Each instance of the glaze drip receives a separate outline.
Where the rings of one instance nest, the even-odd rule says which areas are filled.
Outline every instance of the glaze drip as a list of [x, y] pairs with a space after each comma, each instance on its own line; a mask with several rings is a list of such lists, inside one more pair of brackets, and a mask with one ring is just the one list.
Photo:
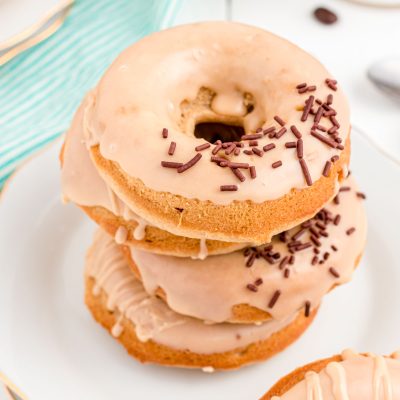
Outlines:
[[304, 380], [298, 383], [276, 400], [360, 400], [392, 400], [400, 398], [400, 362], [393, 356], [387, 357], [371, 354], [362, 355], [346, 349], [342, 354], [342, 361], [338, 361], [331, 362], [318, 373], [312, 371], [307, 373]]
[[178, 314], [170, 309], [163, 301], [154, 296], [148, 295], [139, 281], [135, 279], [126, 262], [122, 252], [109, 236], [98, 230], [95, 236], [94, 243], [88, 253], [85, 272], [87, 277], [93, 279], [95, 283], [93, 293], [97, 296], [105, 294], [107, 308], [115, 314], [117, 321], [111, 332], [117, 336], [122, 333], [124, 324], [131, 323], [135, 326], [136, 334], [141, 341], [152, 340], [156, 342], [173, 348], [192, 351], [197, 353], [208, 354], [228, 351], [246, 346], [251, 343], [266, 339], [292, 322], [296, 315], [291, 315], [283, 321], [270, 321], [257, 326], [253, 324], [244, 325], [232, 324], [207, 324], [203, 321]]
[[[319, 253], [318, 257], [311, 246], [294, 254], [293, 263], [286, 243], [281, 241], [280, 236], [273, 237], [273, 252], [281, 254], [279, 260], [271, 259], [274, 264], [270, 264], [262, 257], [254, 258], [251, 265], [240, 250], [229, 254], [210, 256], [200, 260], [193, 260], [177, 257], [154, 254], [129, 246], [131, 257], [140, 274], [142, 282], [147, 292], [154, 295], [159, 287], [165, 292], [168, 305], [176, 312], [198, 318], [216, 322], [228, 321], [232, 316], [232, 309], [235, 305], [247, 304], [267, 312], [275, 319], [283, 319], [303, 308], [306, 301], [310, 301], [314, 305], [319, 304], [323, 296], [335, 285], [341, 284], [350, 280], [357, 261], [364, 248], [366, 233], [366, 219], [362, 201], [356, 194], [358, 190], [353, 179], [349, 178], [342, 183], [347, 190], [340, 194], [340, 204], [331, 203], [325, 207], [333, 216], [340, 215], [340, 221], [336, 226], [333, 222], [322, 232], [327, 238], [321, 236], [318, 240], [319, 247], [315, 246]], [[302, 233], [301, 227], [295, 227], [285, 236], [298, 235], [298, 240], [309, 241], [308, 232]], [[283, 292], [273, 308], [268, 307], [268, 299], [272, 298], [276, 290]], [[356, 227], [355, 232], [350, 236], [345, 232], [351, 227]], [[289, 278], [285, 276], [285, 269], [290, 272]], [[314, 264], [316, 258], [318, 263]]]

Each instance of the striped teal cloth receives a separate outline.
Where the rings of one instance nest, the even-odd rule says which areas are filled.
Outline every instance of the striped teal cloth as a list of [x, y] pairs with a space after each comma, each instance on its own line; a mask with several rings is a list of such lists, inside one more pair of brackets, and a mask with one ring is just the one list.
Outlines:
[[73, 114], [85, 92], [94, 86], [107, 67], [124, 48], [150, 32], [166, 27], [172, 22], [181, 0], [76, 0], [71, 12], [64, 24], [55, 34], [45, 41], [20, 55], [0, 68], [0, 188], [19, 162], [47, 143], [63, 133], [68, 127]]

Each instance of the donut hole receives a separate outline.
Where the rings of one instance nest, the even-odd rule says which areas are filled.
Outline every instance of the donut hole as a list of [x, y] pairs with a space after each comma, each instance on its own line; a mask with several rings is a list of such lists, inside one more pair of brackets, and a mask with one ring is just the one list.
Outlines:
[[217, 93], [210, 88], [202, 87], [199, 91], [194, 99], [185, 99], [180, 103], [181, 117], [179, 124], [185, 134], [192, 135], [197, 138], [203, 139], [211, 143], [215, 143], [218, 139], [222, 142], [240, 141], [246, 130], [244, 122], [247, 115], [253, 112], [255, 108], [255, 101], [253, 96], [249, 93], [243, 93], [243, 104], [246, 111], [245, 115], [240, 116], [236, 115], [223, 115], [219, 114], [213, 110], [212, 105], [213, 100]]
[[235, 125], [231, 125], [218, 122], [203, 122], [195, 124], [194, 135], [197, 138], [201, 138], [211, 143], [214, 143], [218, 140], [225, 142], [240, 141], [242, 136], [246, 133], [243, 126]]

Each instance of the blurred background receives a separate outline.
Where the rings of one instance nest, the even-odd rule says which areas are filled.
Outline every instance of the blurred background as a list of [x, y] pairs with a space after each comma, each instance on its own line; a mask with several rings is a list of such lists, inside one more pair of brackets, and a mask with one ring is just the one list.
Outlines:
[[324, 2], [312, 0], [113, 0], [0, 0], [0, 188], [18, 164], [47, 143], [62, 134], [68, 126], [73, 113], [84, 93], [94, 85], [107, 67], [122, 49], [153, 31], [176, 25], [205, 20], [232, 20], [259, 26], [291, 40], [314, 55], [325, 64], [343, 87], [350, 100], [353, 125], [373, 140], [376, 145], [393, 158], [400, 158], [400, 118], [399, 114], [400, 94], [400, 52], [397, 45], [400, 34], [400, 0], [328, 0]]
[[353, 127], [367, 138], [387, 156], [399, 163], [400, 155], [400, 51], [398, 45], [400, 37], [400, 0], [327, 0], [323, 1], [307, 0], [65, 0], [0, 0], [0, 189], [18, 165], [45, 145], [59, 136], [67, 129], [74, 111], [86, 91], [94, 85], [107, 67], [122, 49], [151, 32], [176, 25], [206, 20], [231, 20], [259, 26], [291, 40], [318, 58], [334, 75], [347, 93], [351, 106]]

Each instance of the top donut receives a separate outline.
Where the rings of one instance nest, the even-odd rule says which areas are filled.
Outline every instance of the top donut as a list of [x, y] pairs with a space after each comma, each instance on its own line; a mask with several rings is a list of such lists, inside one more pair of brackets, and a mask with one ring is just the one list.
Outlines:
[[96, 168], [108, 185], [127, 206], [151, 224], [177, 235], [228, 241], [261, 243], [268, 242], [273, 235], [290, 228], [311, 217], [337, 193], [339, 180], [346, 175], [350, 152], [350, 130], [348, 105], [340, 88], [325, 68], [309, 54], [287, 41], [261, 29], [236, 23], [208, 22], [177, 27], [148, 36], [127, 49], [116, 59], [93, 92], [88, 96], [83, 115], [84, 139]]

